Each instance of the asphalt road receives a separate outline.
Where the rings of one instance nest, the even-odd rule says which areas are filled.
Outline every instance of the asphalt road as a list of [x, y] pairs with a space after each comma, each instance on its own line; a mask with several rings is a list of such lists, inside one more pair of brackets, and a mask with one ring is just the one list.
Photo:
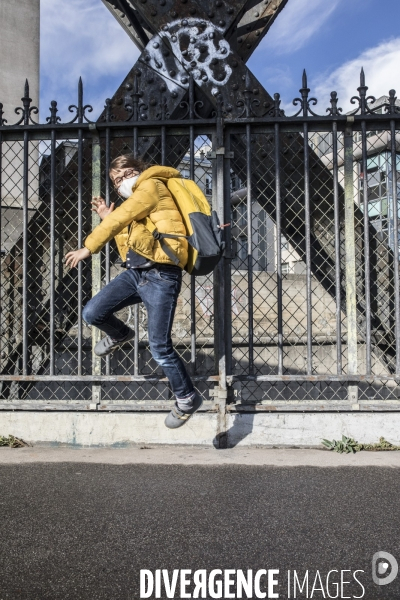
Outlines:
[[[287, 570], [296, 571], [300, 582], [308, 569], [309, 590], [289, 597], [305, 598], [354, 597], [395, 600], [400, 597], [400, 574], [390, 585], [378, 586], [371, 581], [371, 559], [377, 551], [391, 552], [400, 562], [400, 488], [399, 469], [384, 467], [285, 467], [230, 465], [208, 466], [202, 465], [92, 464], [76, 463], [0, 464], [0, 600], [115, 600], [139, 599], [139, 569], [168, 569], [172, 575], [173, 569], [207, 569], [207, 576], [212, 569], [279, 569], [277, 587], [271, 588], [287, 599]], [[339, 581], [343, 569], [346, 583], [338, 596], [334, 585], [327, 590], [326, 575], [332, 569], [331, 582]], [[353, 572], [363, 570], [356, 575], [365, 589], [354, 580]], [[321, 578], [322, 590], [317, 578], [317, 570]], [[178, 587], [174, 598], [181, 598]], [[162, 585], [162, 598], [167, 598]]]

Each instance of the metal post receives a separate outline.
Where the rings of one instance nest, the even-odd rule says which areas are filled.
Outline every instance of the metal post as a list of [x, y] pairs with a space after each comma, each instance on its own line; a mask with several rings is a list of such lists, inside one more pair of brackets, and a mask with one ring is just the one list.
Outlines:
[[[231, 227], [229, 226], [224, 229], [224, 234], [225, 248], [223, 260], [225, 293], [224, 298], [225, 334], [226, 366], [225, 364], [227, 378], [232, 375], [233, 364], [232, 335], [232, 277], [231, 270], [232, 250]], [[225, 146], [224, 175], [224, 222], [231, 222], [232, 218], [231, 211], [231, 181], [230, 177], [231, 169], [231, 159], [234, 153], [231, 151], [230, 134], [229, 130], [225, 135], [224, 148]]]
[[341, 330], [341, 279], [340, 230], [339, 197], [338, 170], [338, 150], [337, 127], [337, 122], [335, 121], [332, 126], [333, 144], [333, 178], [334, 200], [334, 215], [335, 249], [335, 287], [336, 309], [336, 334], [337, 356], [337, 374], [342, 375], [342, 353]]
[[247, 252], [248, 274], [248, 351], [249, 375], [254, 375], [254, 327], [253, 282], [253, 220], [252, 197], [252, 167], [251, 144], [251, 125], [246, 123], [246, 175], [247, 197]]
[[[111, 159], [110, 152], [110, 129], [111, 128], [107, 127], [106, 132], [105, 165], [106, 176], [105, 181], [105, 201], [107, 206], [110, 206], [110, 179], [109, 175]], [[105, 268], [105, 280], [106, 286], [110, 281], [110, 243], [108, 242], [105, 248], [105, 259], [106, 263]], [[111, 357], [109, 354], [106, 358], [106, 375], [110, 375], [111, 371]]]
[[[82, 129], [79, 129], [78, 134], [78, 199], [78, 248], [82, 247], [83, 240], [82, 227], [82, 196], [83, 174], [83, 136]], [[82, 336], [83, 338], [82, 322], [82, 261], [78, 265], [78, 330], [77, 357], [78, 375], [82, 376]]]
[[[92, 139], [92, 196], [100, 196], [101, 192], [101, 153], [99, 135], [94, 131]], [[101, 289], [101, 254], [98, 253], [92, 256], [92, 297], [96, 295]], [[94, 326], [92, 329], [92, 375], [97, 376], [101, 376], [101, 358], [94, 355], [94, 348], [101, 338], [101, 331]], [[93, 408], [99, 404], [101, 400], [101, 385], [94, 383], [92, 387], [92, 398]], [[96, 212], [92, 212], [92, 230], [100, 223], [100, 218]]]
[[396, 141], [396, 136], [395, 121], [391, 120], [390, 124], [391, 134], [391, 161], [392, 183], [392, 203], [393, 225], [393, 242], [394, 264], [394, 293], [395, 315], [395, 328], [396, 350], [396, 376], [400, 377], [400, 307], [399, 274], [399, 221], [398, 217], [399, 209], [399, 202], [397, 188], [397, 164]]
[[[357, 322], [356, 299], [356, 258], [355, 235], [353, 161], [353, 135], [352, 124], [354, 121], [354, 117], [348, 115], [344, 138], [344, 181], [345, 203], [345, 245], [346, 267], [346, 302], [347, 324], [348, 375], [356, 375], [358, 368], [357, 345]], [[349, 399], [352, 404], [356, 404], [358, 399], [358, 387], [353, 385], [349, 385], [348, 390]]]
[[23, 247], [22, 264], [23, 268], [22, 281], [22, 338], [23, 345], [22, 354], [22, 374], [27, 376], [28, 372], [28, 291], [28, 192], [29, 188], [28, 179], [29, 170], [28, 166], [29, 154], [29, 142], [28, 131], [24, 131], [23, 160]]
[[54, 376], [55, 356], [55, 195], [56, 173], [56, 132], [53, 128], [51, 132], [51, 170], [50, 193], [50, 274], [50, 279], [49, 283], [50, 287], [50, 365], [49, 374]]
[[275, 183], [276, 205], [276, 259], [277, 265], [276, 269], [277, 273], [277, 309], [278, 331], [278, 375], [283, 375], [283, 322], [282, 299], [283, 288], [282, 287], [282, 245], [281, 222], [282, 218], [281, 209], [281, 191], [280, 168], [280, 131], [279, 125], [277, 122], [274, 127], [275, 133], [274, 139], [275, 149]]
[[[139, 326], [139, 304], [135, 304], [133, 309], [134, 315], [134, 328], [135, 332], [134, 343], [134, 375], [139, 377], [139, 333], [140, 335]], [[134, 125], [133, 132], [133, 153], [135, 158], [139, 157], [138, 156], [138, 127]], [[137, 121], [138, 120], [137, 95], [134, 104], [134, 120]], [[135, 85], [137, 85], [137, 78], [135, 78]]]
[[311, 222], [310, 199], [310, 176], [309, 153], [308, 130], [308, 124], [304, 123], [303, 128], [304, 142], [304, 182], [305, 204], [305, 233], [306, 255], [306, 288], [307, 330], [307, 375], [312, 375], [313, 366], [312, 363], [313, 354], [312, 349], [312, 294], [311, 271]]
[[[217, 439], [219, 448], [226, 448], [227, 444], [226, 427], [226, 409], [227, 391], [226, 368], [225, 325], [224, 307], [225, 291], [224, 265], [225, 261], [221, 260], [218, 264], [214, 272], [214, 324], [215, 354], [216, 366], [218, 367], [219, 385], [218, 389], [213, 392], [217, 395], [218, 409]], [[213, 207], [216, 211], [221, 223], [225, 223], [224, 197], [225, 193], [224, 184], [224, 157], [225, 153], [223, 131], [224, 126], [223, 121], [221, 99], [218, 99], [218, 103], [216, 123], [216, 132], [213, 141], [213, 145], [215, 149], [215, 158], [213, 194]]]
[[362, 121], [361, 125], [362, 129], [362, 160], [363, 182], [363, 202], [364, 224], [364, 284], [365, 306], [365, 332], [366, 354], [366, 374], [371, 376], [371, 296], [370, 259], [370, 247], [369, 224], [368, 189], [367, 164], [367, 143], [366, 122]]
[[[196, 286], [195, 276], [191, 274], [190, 283], [190, 313], [191, 335], [191, 365], [193, 375], [196, 371], [196, 298], [195, 294]], [[195, 180], [195, 163], [194, 165], [195, 142], [194, 127], [191, 125], [189, 129], [190, 159], [190, 179]], [[193, 118], [193, 100], [190, 103], [190, 118]], [[191, 82], [193, 87], [193, 82], [191, 77]]]
[[[0, 308], [3, 310], [0, 310], [0, 366], [2, 361], [3, 355], [3, 342], [6, 332], [5, 327], [3, 331], [3, 322], [4, 317], [3, 313], [5, 304], [5, 293], [6, 285], [2, 290], [2, 276], [3, 268], [1, 264], [3, 256], [2, 251], [2, 228], [3, 230], [2, 221], [2, 187], [3, 147], [2, 133], [0, 131]], [[0, 102], [0, 127], [2, 124], [2, 108], [3, 106]], [[0, 381], [0, 393], [2, 390], [2, 384]]]
[[[196, 283], [195, 276], [191, 274], [190, 281], [190, 325], [191, 329], [190, 333], [191, 337], [191, 362], [192, 374], [196, 374], [196, 357], [197, 359], [196, 350]], [[195, 176], [195, 134], [193, 125], [190, 125], [189, 130], [189, 137], [190, 179], [194, 180]], [[189, 80], [189, 117], [192, 121], [194, 117], [194, 105], [195, 101], [194, 96], [194, 86], [193, 75], [191, 72]]]

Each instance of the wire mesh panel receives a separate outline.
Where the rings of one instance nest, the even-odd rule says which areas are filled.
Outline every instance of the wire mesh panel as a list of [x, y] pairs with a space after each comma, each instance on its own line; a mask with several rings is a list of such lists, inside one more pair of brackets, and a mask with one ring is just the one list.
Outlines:
[[86, 141], [74, 139], [58, 140], [54, 132], [52, 140], [24, 142], [25, 164], [22, 159], [20, 142], [10, 142], [3, 145], [2, 208], [2, 248], [3, 252], [1, 289], [2, 299], [2, 329], [1, 344], [2, 370], [4, 374], [37, 376], [45, 375], [54, 376], [54, 381], [37, 383], [14, 382], [3, 386], [2, 395], [8, 399], [46, 399], [50, 396], [61, 399], [85, 399], [85, 386], [70, 382], [57, 383], [58, 375], [82, 375], [91, 373], [91, 353], [81, 336], [78, 344], [78, 305], [91, 296], [91, 265], [81, 266], [79, 277], [77, 270], [68, 270], [64, 263], [64, 256], [69, 250], [78, 248], [78, 236], [82, 237], [82, 231], [89, 231], [91, 187], [90, 182], [91, 169], [90, 148]]
[[79, 248], [100, 219], [91, 210], [92, 195], [101, 195], [108, 205], [122, 203], [108, 176], [112, 159], [128, 152], [149, 164], [174, 167], [180, 177], [195, 180], [216, 212], [225, 233], [226, 249], [213, 274], [197, 277], [185, 272], [172, 329], [172, 341], [200, 394], [207, 400], [215, 394], [218, 402], [205, 406], [223, 413], [226, 401], [232, 410], [246, 410], [250, 404], [261, 410], [295, 410], [360, 407], [396, 407], [400, 388], [400, 299], [399, 288], [400, 106], [392, 91], [378, 102], [368, 101], [362, 77], [354, 112], [343, 116], [333, 91], [327, 116], [314, 113], [304, 73], [298, 112], [288, 118], [280, 108], [279, 95], [259, 101], [260, 89], [247, 85], [235, 105], [222, 92], [209, 98], [195, 91], [193, 75], [175, 92], [167, 93], [167, 86], [156, 87], [152, 69], [142, 66], [143, 71], [130, 74], [123, 94], [108, 101], [97, 123], [89, 120], [80, 82], [77, 106], [69, 107], [74, 114], [70, 123], [60, 123], [55, 102], [44, 125], [33, 122], [28, 89], [23, 99], [22, 118], [14, 125], [6, 124], [0, 111], [1, 274], [0, 393], [1, 406], [22, 408], [35, 406], [109, 410], [165, 410], [173, 396], [167, 379], [149, 349], [147, 312], [142, 302], [126, 308], [117, 315], [135, 331], [135, 338], [104, 359], [94, 355], [93, 349], [102, 334], [82, 320], [83, 309], [90, 298], [123, 272], [123, 261], [113, 241], [75, 269], [65, 267], [65, 253]]
[[[195, 387], [207, 400], [210, 384], [200, 382], [215, 373], [214, 357], [213, 324], [214, 317], [213, 302], [213, 275], [195, 278], [184, 272], [181, 293], [178, 300], [172, 331], [173, 345], [182, 359], [189, 374], [196, 379]], [[208, 136], [196, 136], [190, 144], [189, 129], [185, 134], [141, 136], [112, 139], [107, 150], [107, 140], [103, 140], [102, 145], [103, 172], [102, 191], [108, 203], [114, 202], [117, 207], [122, 201], [113, 189], [107, 190], [107, 155], [112, 159], [125, 153], [134, 153], [134, 147], [136, 143], [136, 154], [144, 158], [149, 166], [160, 163], [177, 168], [183, 178], [194, 179], [212, 206], [212, 166], [208, 155], [211, 149], [211, 142]], [[102, 402], [109, 407], [111, 401], [130, 400], [151, 401], [172, 399], [172, 392], [161, 368], [152, 357], [149, 347], [147, 311], [143, 303], [122, 309], [116, 315], [135, 330], [135, 342], [126, 344], [115, 351], [111, 357], [102, 360], [102, 374], [107, 375], [134, 375], [161, 380], [156, 384], [145, 384], [138, 382], [102, 387]], [[101, 286], [118, 276], [123, 268], [122, 260], [112, 242], [108, 253], [103, 253]]]
[[[370, 398], [372, 389], [376, 398], [398, 398], [399, 386], [394, 380], [395, 328], [394, 276], [391, 266], [394, 262], [388, 229], [390, 162], [399, 165], [398, 157], [391, 157], [389, 132], [366, 131], [365, 122], [358, 131], [338, 131], [337, 123], [332, 123], [330, 131], [309, 131], [306, 124], [292, 131], [286, 127], [282, 132], [278, 124], [262, 133], [255, 127], [231, 135], [231, 146], [235, 148], [235, 155], [231, 163], [231, 200], [233, 260], [231, 264], [232, 304], [233, 379], [242, 383], [234, 384], [244, 403], [263, 402], [265, 397], [277, 400], [339, 400], [350, 397], [351, 391], [358, 387], [345, 381], [346, 376], [386, 376], [390, 385], [379, 379], [359, 385], [359, 400]], [[353, 351], [348, 343], [347, 311], [352, 308], [347, 292], [350, 284], [355, 286], [354, 307], [355, 319]], [[353, 214], [352, 226], [346, 228], [346, 176], [351, 185], [349, 193]], [[354, 283], [351, 279], [351, 269], [347, 248], [349, 235], [354, 240]], [[344, 136], [351, 140], [350, 166], [345, 165]], [[363, 174], [369, 167], [368, 190], [364, 204]], [[315, 376], [326, 376], [326, 383], [312, 381]], [[281, 381], [281, 377], [293, 375], [291, 381]], [[397, 191], [397, 176], [392, 188]], [[266, 375], [270, 382], [261, 382]], [[242, 150], [247, 147], [246, 159]]]
[[[9, 400], [91, 400], [93, 383], [83, 379], [93, 374], [92, 355], [93, 328], [82, 320], [82, 309], [93, 294], [94, 274], [89, 262], [80, 263], [77, 269], [65, 268], [64, 257], [69, 250], [79, 248], [92, 227], [91, 205], [92, 193], [92, 139], [58, 139], [54, 134], [54, 139], [40, 141], [40, 152], [37, 143], [31, 144], [28, 153], [30, 177], [28, 199], [28, 228], [24, 231], [22, 199], [7, 192], [15, 188], [13, 181], [19, 175], [14, 171], [23, 170], [23, 143], [16, 141], [3, 146], [3, 163], [6, 167], [2, 180], [2, 247], [3, 251], [1, 288], [2, 294], [2, 328], [6, 335], [1, 340], [2, 373], [18, 377], [24, 374], [22, 366], [24, 347], [29, 349], [24, 375], [52, 377], [52, 381], [16, 382], [1, 385], [2, 398]], [[208, 400], [209, 384], [200, 382], [215, 373], [213, 319], [213, 275], [193, 278], [185, 273], [172, 332], [173, 343], [191, 375], [200, 380], [195, 384]], [[116, 315], [136, 331], [135, 343], [124, 344], [112, 356], [101, 360], [101, 374], [105, 376], [134, 376], [152, 380], [148, 383], [141, 381], [108, 385], [102, 383], [102, 400], [108, 404], [112, 400], [163, 400], [172, 398], [172, 394], [162, 370], [153, 359], [149, 350], [146, 308], [141, 304], [125, 308]], [[149, 165], [159, 163], [161, 150], [169, 156], [163, 163], [178, 167], [182, 177], [194, 179], [212, 204], [212, 164], [207, 156], [211, 149], [210, 136], [197, 136], [190, 147], [188, 133], [177, 136], [137, 136], [136, 143]], [[101, 139], [101, 193], [108, 205], [113, 201], [117, 207], [122, 201], [108, 182], [110, 160], [122, 154], [133, 152], [133, 137], [111, 139], [109, 135]], [[122, 260], [112, 241], [100, 253], [100, 289], [123, 271]], [[23, 275], [26, 271], [26, 313], [23, 309]], [[22, 258], [24, 239], [27, 245], [27, 258], [24, 270]], [[69, 381], [60, 381], [59, 376], [66, 376]], [[28, 324], [24, 329], [24, 313]]]

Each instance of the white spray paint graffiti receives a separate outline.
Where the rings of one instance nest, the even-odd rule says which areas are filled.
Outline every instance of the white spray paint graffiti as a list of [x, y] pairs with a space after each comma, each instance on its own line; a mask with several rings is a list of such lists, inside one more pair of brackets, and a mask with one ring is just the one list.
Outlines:
[[[223, 38], [223, 30], [205, 19], [190, 18], [182, 20], [176, 20], [163, 27], [162, 31], [151, 39], [146, 48], [145, 60], [152, 67], [163, 75], [170, 92], [177, 91], [178, 87], [188, 87], [188, 73], [192, 72], [197, 85], [212, 84], [212, 94], [217, 95], [219, 87], [226, 85], [230, 78], [232, 70], [226, 60], [231, 53], [229, 42]], [[172, 49], [173, 56], [171, 57], [168, 47]]]

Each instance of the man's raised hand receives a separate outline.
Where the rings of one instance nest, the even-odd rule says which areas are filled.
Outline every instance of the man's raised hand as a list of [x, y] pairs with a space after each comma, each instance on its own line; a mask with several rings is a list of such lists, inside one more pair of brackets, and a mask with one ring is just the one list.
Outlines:
[[90, 252], [86, 247], [84, 247], [80, 249], [75, 251], [71, 251], [66, 254], [65, 259], [65, 264], [71, 268], [76, 267], [80, 261], [85, 259], [89, 257], [91, 253]]
[[93, 197], [91, 202], [92, 206], [92, 211], [96, 212], [99, 216], [101, 220], [102, 220], [110, 214], [114, 209], [114, 204], [116, 203], [112, 203], [108, 208], [104, 199], [100, 197]]

